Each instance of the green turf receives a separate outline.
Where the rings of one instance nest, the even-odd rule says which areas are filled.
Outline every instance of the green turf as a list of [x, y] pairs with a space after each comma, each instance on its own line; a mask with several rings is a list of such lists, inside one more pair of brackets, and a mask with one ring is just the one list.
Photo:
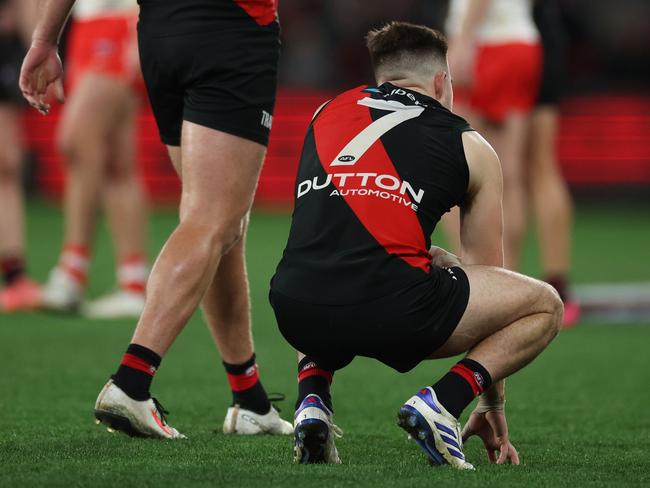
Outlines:
[[[171, 412], [170, 422], [189, 436], [185, 442], [164, 442], [130, 439], [93, 425], [92, 404], [103, 382], [114, 370], [132, 332], [133, 322], [116, 321], [94, 322], [78, 318], [37, 314], [0, 315], [0, 487], [9, 486], [281, 486], [523, 486], [638, 486], [650, 484], [650, 431], [647, 346], [650, 342], [650, 324], [615, 326], [588, 324], [563, 333], [537, 361], [508, 381], [508, 409], [512, 440], [521, 452], [522, 466], [488, 466], [478, 440], [467, 444], [467, 457], [478, 466], [475, 473], [457, 473], [448, 468], [430, 468], [417, 448], [395, 425], [395, 414], [401, 403], [422, 385], [433, 382], [453, 361], [425, 363], [408, 375], [400, 375], [373, 361], [357, 358], [349, 368], [337, 374], [333, 390], [338, 423], [346, 433], [338, 444], [343, 466], [294, 466], [291, 462], [291, 439], [267, 437], [253, 438], [229, 437], [217, 432], [230, 399], [218, 355], [199, 316], [195, 316], [167, 356], [155, 382], [154, 392]], [[648, 208], [614, 210], [595, 207], [578, 209], [574, 277], [577, 281], [648, 280]], [[286, 392], [291, 400], [296, 392], [294, 354], [278, 334], [266, 298], [268, 282], [285, 240], [289, 220], [285, 215], [255, 214], [252, 220], [249, 243], [249, 263], [256, 342], [263, 380], [268, 390]], [[61, 222], [57, 210], [49, 206], [34, 203], [29, 209], [29, 256], [34, 275], [42, 280], [58, 254]], [[89, 291], [94, 296], [113, 284], [111, 249], [103, 229], [99, 236]], [[151, 250], [154, 254], [176, 222], [173, 212], [156, 213], [151, 226]], [[536, 272], [534, 245], [527, 246], [525, 269]], [[281, 404], [285, 417], [291, 417], [292, 401]]]

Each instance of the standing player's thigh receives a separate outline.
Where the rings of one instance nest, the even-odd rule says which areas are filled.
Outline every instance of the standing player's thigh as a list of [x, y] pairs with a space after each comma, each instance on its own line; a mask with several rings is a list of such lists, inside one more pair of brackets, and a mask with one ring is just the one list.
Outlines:
[[465, 312], [458, 325], [448, 340], [431, 357], [436, 358], [449, 357], [466, 352], [482, 340], [525, 316], [549, 311], [548, 303], [556, 293], [550, 285], [524, 275], [498, 267], [474, 265], [462, 266], [470, 283], [470, 296]]
[[252, 203], [255, 189], [266, 149], [263, 145], [246, 139], [184, 120], [182, 132], [181, 161], [183, 186], [181, 204], [181, 221], [189, 214], [199, 215], [217, 225], [227, 224], [245, 217]]

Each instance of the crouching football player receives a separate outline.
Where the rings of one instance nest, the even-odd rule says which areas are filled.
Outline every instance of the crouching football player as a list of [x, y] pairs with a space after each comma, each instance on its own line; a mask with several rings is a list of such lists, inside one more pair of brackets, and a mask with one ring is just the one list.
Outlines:
[[[299, 391], [295, 421], [295, 453], [297, 462], [340, 462], [333, 438], [339, 433], [332, 420], [332, 402], [329, 388], [335, 371], [348, 365], [355, 356], [372, 357], [401, 372], [407, 372], [426, 359], [444, 358], [467, 353], [446, 375], [416, 393], [399, 408], [398, 421], [434, 464], [450, 464], [459, 469], [473, 469], [463, 456], [463, 439], [475, 434], [483, 439], [491, 462], [518, 462], [518, 454], [509, 440], [504, 410], [504, 379], [534, 359], [556, 335], [562, 319], [562, 303], [552, 286], [502, 268], [502, 180], [499, 159], [489, 144], [462, 119], [451, 112], [453, 95], [447, 58], [447, 42], [441, 34], [426, 27], [393, 22], [366, 37], [378, 86], [353, 88], [328, 102], [317, 112], [307, 132], [298, 172], [294, 215], [286, 249], [271, 284], [270, 298], [282, 335], [302, 354], [298, 369]], [[441, 216], [455, 205], [461, 206], [461, 259], [439, 248], [430, 248], [430, 236]], [[477, 395], [480, 399], [462, 434], [458, 418]]]

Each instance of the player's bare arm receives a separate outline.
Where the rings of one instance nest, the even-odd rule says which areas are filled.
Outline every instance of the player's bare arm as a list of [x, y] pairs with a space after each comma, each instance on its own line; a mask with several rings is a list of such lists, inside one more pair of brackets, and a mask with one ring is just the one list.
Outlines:
[[[503, 267], [503, 222], [502, 199], [503, 187], [500, 163], [497, 155], [488, 142], [477, 131], [463, 133], [463, 144], [470, 173], [470, 180], [467, 200], [461, 207], [461, 239], [462, 261], [465, 265], [481, 264]], [[515, 464], [519, 464], [517, 451], [509, 441], [504, 409], [505, 399], [505, 379], [493, 383], [479, 398], [479, 404], [470, 417], [463, 431], [464, 440], [473, 435], [477, 435], [483, 440], [490, 462], [500, 464], [508, 460]]]
[[38, 14], [39, 20], [33, 33], [31, 45], [22, 66], [19, 83], [22, 92], [27, 101], [43, 115], [48, 115], [51, 106], [47, 101], [48, 89], [52, 86], [55, 97], [61, 102], [65, 101], [62, 78], [63, 74], [63, 69], [58, 53], [58, 41], [63, 27], [74, 4], [74, 0], [42, 0], [39, 4]]
[[503, 267], [503, 225], [502, 198], [503, 188], [500, 163], [498, 157], [492, 148], [482, 136], [474, 131], [469, 131], [462, 134], [463, 145], [470, 174], [468, 196], [461, 206], [461, 261], [466, 265], [479, 264]]

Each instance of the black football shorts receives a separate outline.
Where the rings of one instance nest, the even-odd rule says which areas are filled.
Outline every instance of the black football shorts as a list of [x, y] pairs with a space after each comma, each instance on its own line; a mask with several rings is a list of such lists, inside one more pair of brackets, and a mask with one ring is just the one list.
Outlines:
[[464, 271], [457, 267], [446, 269], [433, 267], [426, 279], [397, 293], [367, 302], [353, 305], [317, 305], [295, 300], [271, 289], [270, 301], [275, 313], [280, 331], [287, 341], [297, 350], [315, 359], [321, 367], [334, 371], [343, 368], [357, 356], [374, 358], [400, 372], [407, 372], [427, 358], [446, 342], [457, 326], [467, 306], [470, 291], [468, 279]]
[[225, 22], [219, 28], [201, 29], [197, 32], [166, 35], [164, 29], [153, 29], [149, 26], [138, 25], [138, 32], [141, 66], [150, 101], [163, 143], [174, 146], [180, 145], [182, 120], [188, 121], [267, 145], [272, 121], [277, 85], [277, 66], [279, 55], [279, 25], [277, 21], [261, 27], [251, 19], [240, 21]]

